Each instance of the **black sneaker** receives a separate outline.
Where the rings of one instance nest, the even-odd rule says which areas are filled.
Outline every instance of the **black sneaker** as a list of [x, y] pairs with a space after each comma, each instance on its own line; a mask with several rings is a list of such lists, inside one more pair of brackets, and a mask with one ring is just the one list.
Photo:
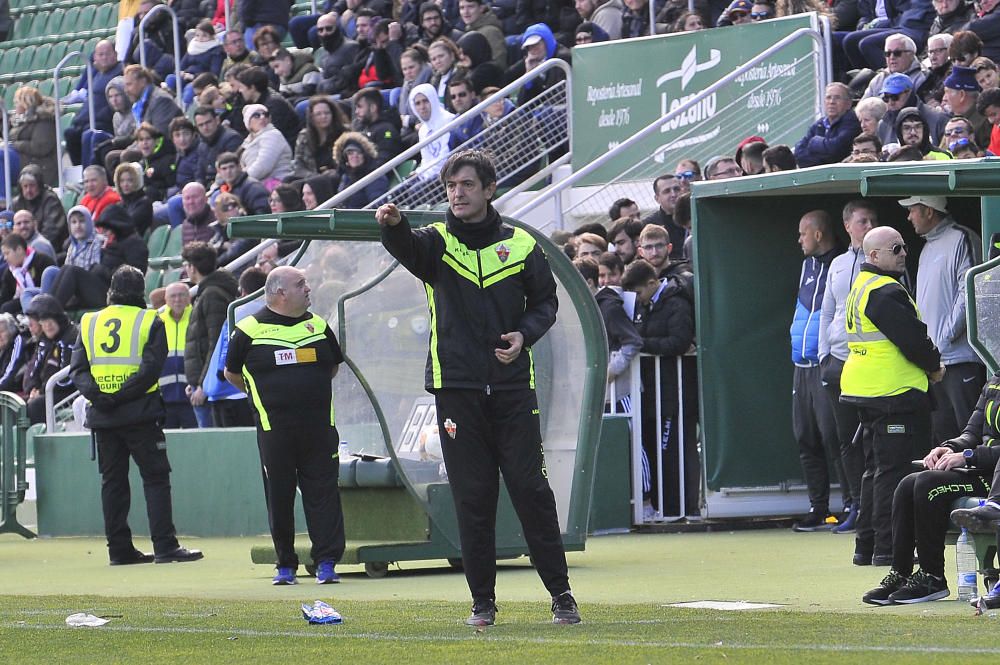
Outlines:
[[805, 532], [824, 531], [832, 529], [838, 523], [836, 518], [826, 510], [820, 511], [813, 507], [805, 517], [797, 522], [793, 526], [793, 531], [800, 532]]
[[951, 512], [951, 520], [955, 522], [959, 527], [963, 527], [973, 531], [985, 531], [990, 532], [994, 530], [1000, 522], [1000, 509], [988, 504], [969, 509], [957, 509]]
[[155, 564], [198, 561], [204, 557], [202, 552], [198, 550], [190, 550], [183, 547], [179, 547], [172, 551], [161, 555], [159, 554], [155, 556]]
[[863, 595], [862, 600], [864, 603], [883, 606], [894, 604], [890, 598], [892, 594], [902, 588], [908, 579], [894, 569], [892, 569], [882, 580], [879, 586], [869, 591]]
[[130, 554], [125, 556], [112, 558], [110, 560], [110, 566], [116, 566], [153, 563], [155, 555], [135, 550]]
[[576, 601], [570, 591], [565, 592], [552, 598], [552, 603], [553, 623], [560, 624], [577, 624], [581, 622], [581, 617], [579, 613]]
[[495, 624], [495, 618], [497, 610], [495, 603], [492, 599], [474, 599], [471, 616], [465, 620], [465, 625], [474, 626], [480, 627], [485, 626], [491, 626]]
[[901, 588], [890, 595], [889, 599], [892, 603], [909, 604], [932, 601], [947, 597], [950, 593], [946, 580], [942, 577], [932, 575], [920, 569], [909, 578]]

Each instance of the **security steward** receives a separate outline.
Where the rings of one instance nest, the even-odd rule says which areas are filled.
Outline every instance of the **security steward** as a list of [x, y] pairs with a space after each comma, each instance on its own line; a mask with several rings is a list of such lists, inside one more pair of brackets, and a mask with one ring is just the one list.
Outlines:
[[302, 271], [292, 267], [278, 267], [268, 274], [265, 284], [265, 307], [238, 322], [229, 342], [224, 374], [231, 383], [249, 395], [256, 415], [258, 446], [263, 469], [265, 493], [272, 539], [277, 557], [277, 573], [271, 582], [276, 585], [295, 584], [298, 559], [295, 549], [294, 505], [297, 485], [300, 490], [319, 585], [340, 582], [334, 565], [342, 558], [345, 546], [344, 524], [338, 487], [339, 467], [339, 436], [334, 424], [332, 381], [344, 357], [332, 330], [323, 318], [308, 311], [310, 290]]
[[489, 202], [496, 191], [496, 172], [488, 156], [478, 149], [452, 153], [440, 173], [450, 203], [445, 221], [414, 231], [393, 203], [381, 206], [376, 212], [384, 247], [424, 284], [432, 322], [425, 388], [434, 395], [445, 463], [456, 507], [464, 569], [474, 603], [467, 625], [481, 626], [494, 624], [496, 568], [495, 525], [501, 471], [519, 519], [535, 566], [551, 598], [554, 623], [579, 623], [580, 616], [569, 586], [566, 562], [553, 494], [546, 478], [531, 348], [554, 323], [557, 309], [556, 285], [545, 256], [528, 233], [504, 223]]
[[[145, 309], [145, 288], [143, 272], [124, 264], [112, 276], [105, 309], [85, 314], [81, 320], [80, 337], [73, 349], [70, 369], [74, 384], [90, 403], [86, 423], [95, 436], [102, 482], [102, 506], [111, 565], [186, 562], [203, 558], [202, 552], [181, 547], [178, 543], [172, 517], [170, 470], [163, 431], [164, 403], [157, 384], [168, 350], [163, 324], [154, 311]], [[154, 555], [135, 549], [127, 521], [130, 505], [129, 456], [135, 460], [142, 478]]]
[[158, 316], [163, 321], [166, 333], [168, 353], [159, 382], [165, 403], [166, 413], [165, 428], [197, 429], [197, 421], [186, 390], [188, 384], [185, 373], [184, 356], [186, 336], [192, 310], [190, 290], [187, 285], [181, 282], [174, 282], [165, 288], [166, 304], [158, 310]]
[[931, 448], [931, 403], [928, 393], [929, 382], [939, 382], [944, 374], [939, 352], [929, 338], [914, 301], [898, 280], [904, 272], [907, 249], [898, 231], [890, 227], [878, 227], [866, 233], [862, 246], [866, 259], [852, 285], [846, 305], [846, 329], [849, 352], [841, 378], [841, 402], [858, 408], [865, 463], [853, 561], [855, 565], [891, 565], [893, 551], [891, 518], [893, 495], [902, 478], [909, 472], [911, 459], [925, 456]]

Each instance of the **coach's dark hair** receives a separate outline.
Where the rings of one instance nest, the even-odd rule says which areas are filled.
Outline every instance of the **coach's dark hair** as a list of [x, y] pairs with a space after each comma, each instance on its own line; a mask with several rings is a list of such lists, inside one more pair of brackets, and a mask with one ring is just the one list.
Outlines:
[[496, 171], [492, 161], [488, 153], [478, 149], [470, 149], [457, 152], [450, 155], [440, 173], [441, 182], [446, 186], [448, 178], [452, 176], [460, 169], [467, 166], [473, 168], [483, 188], [491, 184], [496, 184], [497, 180]]

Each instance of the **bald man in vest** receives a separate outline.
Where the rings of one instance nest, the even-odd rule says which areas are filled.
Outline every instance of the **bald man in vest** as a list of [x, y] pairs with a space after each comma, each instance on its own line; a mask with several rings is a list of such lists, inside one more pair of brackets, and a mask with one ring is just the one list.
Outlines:
[[345, 534], [339, 491], [339, 436], [334, 423], [332, 380], [344, 359], [338, 342], [326, 320], [308, 310], [310, 289], [302, 270], [286, 266], [273, 269], [265, 281], [265, 307], [239, 321], [230, 339], [224, 373], [227, 380], [249, 396], [256, 416], [258, 445], [263, 471], [269, 523], [277, 560], [272, 584], [280, 586], [296, 584], [296, 572], [299, 562], [295, 547], [294, 505], [297, 487], [301, 493], [318, 585], [340, 582], [334, 565], [344, 556]]
[[[112, 276], [105, 309], [85, 314], [81, 320], [80, 337], [73, 349], [70, 369], [73, 382], [90, 404], [85, 423], [94, 432], [102, 481], [102, 506], [111, 565], [187, 562], [203, 558], [202, 552], [180, 547], [173, 524], [169, 464], [162, 427], [165, 411], [158, 383], [167, 354], [165, 327], [156, 312], [145, 308], [145, 282], [143, 272], [124, 264]], [[129, 457], [134, 459], [141, 473], [154, 554], [143, 553], [135, 548], [127, 521], [130, 506]]]
[[862, 476], [861, 503], [857, 524], [854, 565], [892, 565], [891, 511], [893, 495], [901, 479], [910, 472], [911, 460], [924, 457], [931, 449], [931, 434], [929, 385], [940, 381], [944, 374], [940, 353], [929, 338], [914, 301], [899, 281], [905, 269], [907, 249], [899, 232], [890, 227], [877, 227], [866, 233], [862, 245], [866, 258], [852, 286], [846, 305], [846, 328], [849, 352], [841, 378], [841, 402], [858, 408], [866, 470]]

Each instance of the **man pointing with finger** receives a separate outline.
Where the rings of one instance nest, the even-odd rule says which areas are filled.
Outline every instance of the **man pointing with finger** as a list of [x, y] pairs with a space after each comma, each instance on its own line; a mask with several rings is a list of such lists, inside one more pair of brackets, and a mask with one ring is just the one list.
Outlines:
[[580, 623], [580, 615], [570, 589], [554, 496], [548, 483], [543, 454], [531, 348], [554, 323], [557, 309], [556, 284], [543, 252], [528, 233], [504, 223], [489, 202], [497, 189], [494, 165], [481, 150], [453, 152], [440, 173], [450, 205], [444, 221], [414, 231], [393, 203], [381, 206], [376, 212], [384, 247], [409, 271], [424, 282], [432, 322], [425, 388], [434, 395], [445, 463], [456, 506], [464, 569], [474, 603], [467, 625], [485, 626], [494, 624], [496, 567], [495, 528], [500, 472], [519, 518], [534, 565], [552, 598], [553, 623]]

